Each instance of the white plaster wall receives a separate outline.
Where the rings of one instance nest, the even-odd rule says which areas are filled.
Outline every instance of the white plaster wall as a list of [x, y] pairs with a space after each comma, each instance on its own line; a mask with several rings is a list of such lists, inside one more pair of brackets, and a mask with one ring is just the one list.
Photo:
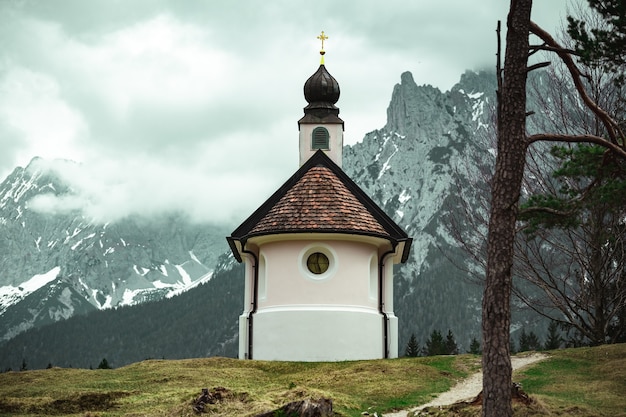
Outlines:
[[335, 306], [289, 306], [284, 308], [265, 309], [254, 315], [254, 341], [253, 358], [257, 360], [311, 361], [333, 361], [375, 359], [383, 357], [383, 318], [374, 310]]
[[[258, 309], [289, 305], [320, 305], [324, 304], [347, 305], [377, 309], [378, 305], [377, 298], [370, 297], [370, 269], [372, 256], [377, 256], [378, 248], [372, 244], [350, 241], [340, 241], [314, 242], [306, 240], [300, 241], [290, 241], [274, 242], [261, 245], [260, 251], [265, 260], [265, 274], [267, 278], [265, 285], [265, 298], [259, 301]], [[309, 272], [304, 264], [307, 249], [312, 249], [316, 247], [328, 248], [331, 252], [331, 265], [327, 274], [317, 276]]]
[[[372, 277], [378, 283], [378, 256], [387, 250], [382, 240], [364, 237], [333, 237], [329, 235], [308, 235], [306, 239], [292, 236], [282, 236], [283, 241], [266, 238], [257, 241], [253, 246], [259, 260], [259, 278], [266, 277], [259, 285], [259, 297], [256, 311], [253, 316], [253, 359], [266, 360], [320, 361], [372, 359], [384, 357], [383, 315], [378, 310], [378, 288], [372, 289]], [[389, 358], [398, 357], [398, 320], [393, 313], [393, 257], [387, 257], [384, 263], [383, 274], [384, 309], [387, 314], [388, 344]], [[253, 257], [246, 255], [246, 290], [244, 311], [240, 317], [239, 328], [239, 358], [249, 360], [248, 343], [248, 318], [251, 307], [254, 272]], [[331, 265], [328, 273], [318, 276], [309, 272], [304, 261], [308, 253], [322, 247], [331, 257]]]
[[318, 127], [323, 127], [327, 129], [330, 135], [329, 142], [329, 150], [323, 150], [340, 168], [342, 165], [343, 136], [343, 126], [340, 124], [303, 124], [300, 125], [299, 142], [300, 167], [318, 150], [311, 148], [311, 140], [313, 130]]

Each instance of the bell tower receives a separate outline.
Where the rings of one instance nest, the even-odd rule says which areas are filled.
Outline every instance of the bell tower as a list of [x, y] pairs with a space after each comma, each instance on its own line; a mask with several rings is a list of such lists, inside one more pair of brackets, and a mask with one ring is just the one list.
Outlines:
[[321, 61], [318, 69], [304, 84], [304, 95], [308, 104], [304, 109], [305, 115], [298, 121], [299, 133], [299, 145], [300, 167], [318, 150], [323, 150], [331, 160], [341, 167], [342, 163], [342, 157], [344, 122], [338, 117], [339, 108], [335, 106], [340, 96], [339, 84], [325, 68], [324, 59], [325, 52], [324, 47], [324, 41], [329, 38], [322, 32], [317, 38], [321, 40], [322, 47], [320, 51]]

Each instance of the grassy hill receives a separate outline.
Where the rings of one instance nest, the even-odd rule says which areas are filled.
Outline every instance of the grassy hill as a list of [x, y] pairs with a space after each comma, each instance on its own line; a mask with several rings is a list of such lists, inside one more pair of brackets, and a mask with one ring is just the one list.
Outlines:
[[[212, 416], [250, 416], [275, 409], [288, 402], [311, 397], [332, 398], [335, 412], [340, 416], [361, 416], [363, 412], [377, 413], [423, 404], [461, 379], [479, 369], [480, 358], [470, 355], [329, 363], [305, 363], [250, 361], [221, 358], [177, 360], [150, 360], [111, 370], [66, 369], [54, 368], [43, 370], [0, 373], [0, 416], [26, 416], [57, 415], [91, 417], [102, 416], [196, 416], [191, 405], [203, 388], [223, 387], [223, 400], [207, 409]], [[534, 400], [530, 406], [516, 405], [516, 416], [556, 415], [563, 416], [626, 416], [626, 344], [588, 348], [570, 349], [547, 352], [551, 359], [529, 366], [513, 377]], [[479, 416], [481, 411], [475, 406], [468, 406], [463, 409], [456, 408], [429, 415], [452, 416]]]

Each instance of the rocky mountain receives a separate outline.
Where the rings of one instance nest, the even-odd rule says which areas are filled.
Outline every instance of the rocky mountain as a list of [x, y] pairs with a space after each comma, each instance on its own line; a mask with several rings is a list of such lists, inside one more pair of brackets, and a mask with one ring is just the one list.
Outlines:
[[91, 222], [79, 214], [74, 215], [41, 213], [30, 208], [28, 203], [35, 197], [51, 193], [56, 196], [73, 192], [50, 171], [42, 168], [41, 160], [36, 158], [25, 168], [16, 168], [0, 185], [0, 318], [0, 341], [7, 340], [28, 329], [94, 310], [135, 304], [174, 295], [209, 280], [219, 255], [227, 249], [223, 237], [226, 231], [216, 227], [195, 225], [175, 214], [148, 221], [140, 218], [127, 218], [113, 224], [102, 224]]
[[[496, 86], [494, 73], [467, 71], [450, 91], [445, 92], [428, 85], [418, 86], [410, 73], [401, 74], [401, 82], [394, 87], [384, 128], [366, 134], [363, 141], [344, 149], [344, 169], [413, 239], [410, 261], [396, 269], [394, 310], [399, 317], [401, 352], [413, 333], [422, 347], [433, 330], [453, 332], [461, 351], [467, 351], [472, 338], [480, 339], [481, 300], [482, 288], [474, 275], [481, 275], [480, 254], [475, 258], [462, 246], [479, 247], [484, 243], [485, 225], [474, 218], [486, 218], [487, 185], [494, 157], [493, 110]], [[29, 209], [26, 202], [35, 195], [45, 192], [62, 193], [71, 192], [51, 176], [40, 171], [36, 160], [26, 169], [17, 168], [0, 186], [0, 250], [3, 254], [0, 264], [0, 335], [5, 340], [12, 339], [0, 348], [0, 357], [20, 346], [37, 346], [57, 343], [45, 338], [43, 330], [32, 330], [18, 336], [21, 331], [92, 310], [91, 318], [106, 313], [111, 320], [123, 323], [126, 319], [114, 311], [96, 312], [109, 307], [131, 305], [154, 299], [161, 307], [173, 301], [165, 297], [191, 288], [210, 279], [218, 257], [221, 253], [220, 274], [213, 286], [202, 285], [204, 299], [211, 304], [238, 293], [241, 282], [233, 277], [239, 266], [229, 257], [224, 238], [230, 231], [206, 226], [198, 227], [174, 215], [154, 222], [129, 219], [113, 224], [101, 225], [91, 224], [81, 217], [44, 215]], [[168, 311], [169, 328], [153, 316], [134, 315], [150, 342], [149, 353], [141, 355], [142, 344], [133, 342], [133, 351], [122, 352], [117, 345], [125, 343], [123, 324], [107, 331], [103, 326], [92, 338], [118, 341], [106, 358], [118, 365], [164, 352], [173, 357], [167, 338], [160, 339], [153, 335], [175, 334], [182, 345], [196, 346], [197, 338], [185, 344], [187, 335], [176, 332], [184, 314], [203, 316], [208, 312], [200, 303], [188, 303], [190, 309], [157, 308], [150, 311]], [[185, 354], [201, 356], [208, 354], [235, 354], [236, 322], [241, 307], [235, 302], [237, 308], [228, 309], [227, 317], [210, 317], [203, 322], [203, 331], [213, 336], [203, 339], [204, 348]], [[541, 333], [545, 324], [524, 310], [514, 311], [514, 329], [522, 327]], [[85, 326], [71, 319], [56, 325], [46, 326], [64, 334], [84, 332]], [[29, 356], [64, 366], [48, 351], [44, 360], [42, 350], [33, 349]], [[0, 363], [0, 367], [15, 366], [16, 354], [11, 365]], [[97, 358], [84, 359], [83, 365], [94, 362]], [[199, 288], [184, 294], [198, 293]], [[99, 349], [97, 355], [108, 355]]]

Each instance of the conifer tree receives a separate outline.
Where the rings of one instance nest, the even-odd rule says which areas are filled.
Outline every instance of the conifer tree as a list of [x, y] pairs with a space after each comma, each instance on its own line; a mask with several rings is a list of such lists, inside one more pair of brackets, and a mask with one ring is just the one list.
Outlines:
[[429, 338], [426, 343], [424, 350], [425, 355], [427, 356], [442, 355], [447, 354], [446, 344], [442, 335], [439, 330], [433, 330]]
[[420, 348], [414, 333], [412, 333], [406, 348], [405, 355], [405, 356], [410, 357], [415, 357], [419, 356]]
[[542, 346], [542, 345], [537, 335], [532, 331], [531, 330], [528, 334], [528, 350], [532, 350], [536, 351], [541, 350]]
[[[623, 0], [588, 0], [589, 4], [607, 23], [607, 27], [599, 28], [588, 28], [585, 21], [568, 15], [568, 33], [576, 43], [576, 53], [584, 64], [591, 66], [601, 66], [611, 72], [621, 72], [626, 64], [626, 6]], [[624, 81], [622, 73], [619, 81]]]
[[519, 352], [524, 352], [530, 350], [529, 345], [528, 336], [524, 328], [523, 327], [518, 340], [519, 346]]
[[537, 335], [532, 331], [530, 333], [526, 333], [525, 329], [522, 329], [519, 339], [519, 352], [523, 352], [535, 350], [541, 350], [541, 344]]
[[449, 328], [449, 331], [447, 335], [445, 344], [446, 346], [446, 353], [451, 355], [455, 355], [458, 354], [458, 347], [453, 334], [451, 330]]
[[548, 327], [548, 333], [544, 347], [545, 350], [552, 350], [560, 348], [563, 340], [560, 333], [558, 329], [558, 325], [555, 321], [551, 321]]
[[98, 366], [98, 369], [112, 369], [108, 362], [106, 358], [103, 358]]
[[474, 337], [471, 342], [469, 348], [469, 353], [477, 355], [481, 354], [480, 346], [480, 342]]

